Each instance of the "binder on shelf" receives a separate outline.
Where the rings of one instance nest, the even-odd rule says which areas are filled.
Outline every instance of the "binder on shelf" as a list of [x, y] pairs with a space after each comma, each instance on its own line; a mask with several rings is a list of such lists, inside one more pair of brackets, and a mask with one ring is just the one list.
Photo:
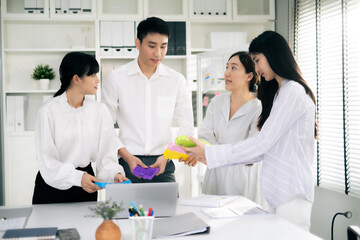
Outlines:
[[55, 0], [55, 13], [57, 14], [61, 14], [62, 13], [61, 8], [61, 0]]
[[205, 15], [215, 15], [215, 10], [217, 3], [216, 4], [217, 0], [207, 0], [205, 4], [206, 12], [205, 10]]
[[133, 22], [123, 22], [123, 26], [124, 44], [124, 55], [127, 56], [134, 56], [135, 54], [135, 23]]
[[81, 12], [81, 0], [70, 0], [69, 3], [69, 13], [74, 14], [82, 13]]
[[175, 37], [176, 39], [175, 24], [177, 23], [173, 22], [167, 22], [168, 25], [170, 29], [170, 37], [168, 41], [167, 55], [175, 55]]
[[112, 26], [112, 22], [106, 21], [101, 21], [100, 24], [100, 55], [103, 56], [110, 56], [112, 55], [111, 48], [112, 44], [111, 39]]
[[203, 15], [205, 14], [206, 6], [205, 8], [206, 4], [206, 0], [193, 0], [194, 11], [194, 15]]
[[186, 55], [186, 29], [185, 22], [176, 22], [175, 25], [175, 46], [176, 46], [175, 50], [175, 54], [178, 55]]
[[71, 0], [61, 0], [61, 7], [62, 13], [67, 14], [69, 13], [69, 1]]
[[226, 0], [223, 0], [219, 1], [219, 12], [220, 14], [218, 15], [227, 15], [227, 4]]
[[115, 21], [111, 22], [111, 37], [112, 55], [115, 56], [123, 56], [124, 54], [124, 33], [123, 22], [118, 21]]
[[91, 0], [81, 0], [81, 8], [83, 13], [91, 13], [92, 11], [92, 9]]
[[37, 7], [37, 0], [24, 0], [24, 9], [25, 13], [36, 13]]
[[44, 0], [37, 0], [36, 3], [36, 13], [43, 14], [44, 12]]
[[19, 132], [24, 131], [24, 96], [15, 96], [15, 131]]
[[6, 107], [7, 117], [6, 121], [7, 127], [7, 131], [15, 131], [15, 96], [7, 96], [6, 99]]

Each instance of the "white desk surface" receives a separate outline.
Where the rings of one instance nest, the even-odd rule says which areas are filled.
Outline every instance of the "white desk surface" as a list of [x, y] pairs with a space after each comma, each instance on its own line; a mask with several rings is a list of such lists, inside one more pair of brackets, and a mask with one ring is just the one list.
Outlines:
[[[285, 239], [300, 240], [304, 240], [321, 239], [314, 235], [301, 229], [289, 222], [273, 214], [259, 215], [247, 215], [235, 218], [217, 219], [212, 219], [208, 217], [200, 211], [201, 207], [195, 207], [178, 205], [177, 210], [177, 214], [182, 214], [188, 212], [193, 212], [209, 224], [211, 228], [209, 234], [201, 234], [175, 238], [168, 238], [175, 240], [175, 239], [182, 240], [189, 239], [193, 240], [202, 239], [216, 240], [223, 239], [237, 239], [256, 240], [260, 239], [279, 240]], [[33, 205], [33, 209], [26, 225], [27, 228], [40, 227], [58, 227], [59, 229], [66, 228], [77, 228], [82, 240], [88, 240], [95, 239], [95, 232], [97, 228], [102, 222], [102, 218], [97, 218], [85, 217], [85, 215], [90, 214], [90, 210], [88, 210], [88, 206], [96, 204], [93, 202], [87, 202], [83, 203], [55, 204]], [[113, 220], [120, 227], [122, 234], [122, 240], [131, 240], [130, 224], [128, 219]], [[0, 235], [2, 237], [3, 231]]]

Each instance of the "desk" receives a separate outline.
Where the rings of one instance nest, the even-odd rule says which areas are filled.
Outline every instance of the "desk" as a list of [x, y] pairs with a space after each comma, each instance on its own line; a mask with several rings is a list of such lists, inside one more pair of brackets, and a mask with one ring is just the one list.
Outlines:
[[[178, 204], [177, 214], [181, 214], [192, 211], [208, 223], [211, 227], [210, 234], [201, 234], [169, 239], [176, 240], [183, 240], [188, 239], [192, 240], [205, 239], [209, 240], [230, 239], [244, 239], [248, 240], [253, 239], [286, 240], [290, 239], [295, 240], [305, 240], [320, 239], [285, 220], [273, 214], [259, 215], [247, 215], [236, 218], [218, 219], [210, 219], [200, 211], [201, 207], [182, 206]], [[76, 227], [82, 240], [89, 240], [94, 239], [96, 229], [101, 223], [103, 219], [84, 217], [91, 212], [87, 207], [96, 204], [93, 202], [86, 202], [84, 203], [54, 204], [34, 205], [32, 212], [26, 226], [27, 228], [38, 227], [48, 227], [69, 228]], [[130, 224], [128, 219], [113, 220], [120, 227], [122, 234], [122, 240], [131, 240]]]

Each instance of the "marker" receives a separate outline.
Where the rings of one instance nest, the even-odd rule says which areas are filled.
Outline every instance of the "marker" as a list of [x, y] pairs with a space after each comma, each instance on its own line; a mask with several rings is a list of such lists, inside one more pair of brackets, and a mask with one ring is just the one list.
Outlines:
[[139, 217], [139, 213], [132, 207], [130, 207], [129, 212], [133, 214], [133, 215], [137, 217], [138, 215]]
[[141, 204], [138, 206], [140, 206], [140, 210], [139, 208], [141, 215], [142, 216], [144, 216], [144, 212]]
[[128, 212], [129, 210], [129, 216], [133, 216], [133, 213], [131, 209], [129, 207]]
[[154, 216], [154, 209], [153, 211], [152, 209], [151, 214], [150, 216]]
[[151, 212], [153, 211], [151, 207], [150, 207], [148, 211], [148, 216], [151, 216]]
[[136, 205], [132, 200], [130, 203], [133, 208], [137, 211], [137, 206]]

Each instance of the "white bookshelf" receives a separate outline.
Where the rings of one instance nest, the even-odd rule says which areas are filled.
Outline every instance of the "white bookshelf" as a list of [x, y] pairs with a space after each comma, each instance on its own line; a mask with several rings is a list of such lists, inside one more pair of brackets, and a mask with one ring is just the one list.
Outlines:
[[[186, 30], [186, 54], [165, 56], [164, 63], [182, 73], [187, 80], [189, 91], [196, 91], [197, 67], [195, 54], [211, 51], [210, 33], [218, 31], [248, 31], [248, 41], [265, 30], [274, 30], [274, 0], [223, 0], [226, 4], [226, 15], [194, 15], [194, 7], [198, 0], [89, 0], [91, 7], [91, 12], [83, 13], [57, 13], [55, 0], [43, 0], [44, 9], [42, 13], [24, 13], [24, 0], [1, 0], [2, 57], [2, 83], [3, 98], [1, 102], [1, 107], [4, 111], [2, 130], [4, 142], [5, 205], [30, 204], [34, 182], [34, 175], [37, 170], [35, 155], [34, 133], [37, 111], [42, 104], [44, 96], [52, 96], [58, 89], [60, 85], [58, 70], [61, 60], [66, 53], [73, 51], [80, 51], [95, 55], [101, 67], [118, 67], [134, 60], [137, 56], [102, 56], [100, 46], [100, 22], [105, 21], [131, 21], [138, 22], [150, 16], [157, 16], [167, 21], [178, 22], [185, 22]], [[6, 130], [6, 104], [7, 96], [25, 96], [24, 122], [25, 128], [23, 132], [12, 132]], [[56, 75], [55, 79], [50, 81], [50, 90], [38, 90], [30, 76], [35, 66], [40, 63], [47, 64], [54, 68]], [[179, 167], [183, 172], [177, 174], [185, 187], [180, 188], [180, 196], [189, 196], [199, 192], [195, 183], [190, 191], [189, 187], [192, 183], [193, 175], [197, 170]], [[238, 11], [243, 4], [249, 5], [248, 12]], [[101, 94], [99, 90], [96, 99], [101, 100]], [[22, 192], [16, 189], [21, 187], [28, 190]], [[100, 79], [104, 73], [100, 72]]]

